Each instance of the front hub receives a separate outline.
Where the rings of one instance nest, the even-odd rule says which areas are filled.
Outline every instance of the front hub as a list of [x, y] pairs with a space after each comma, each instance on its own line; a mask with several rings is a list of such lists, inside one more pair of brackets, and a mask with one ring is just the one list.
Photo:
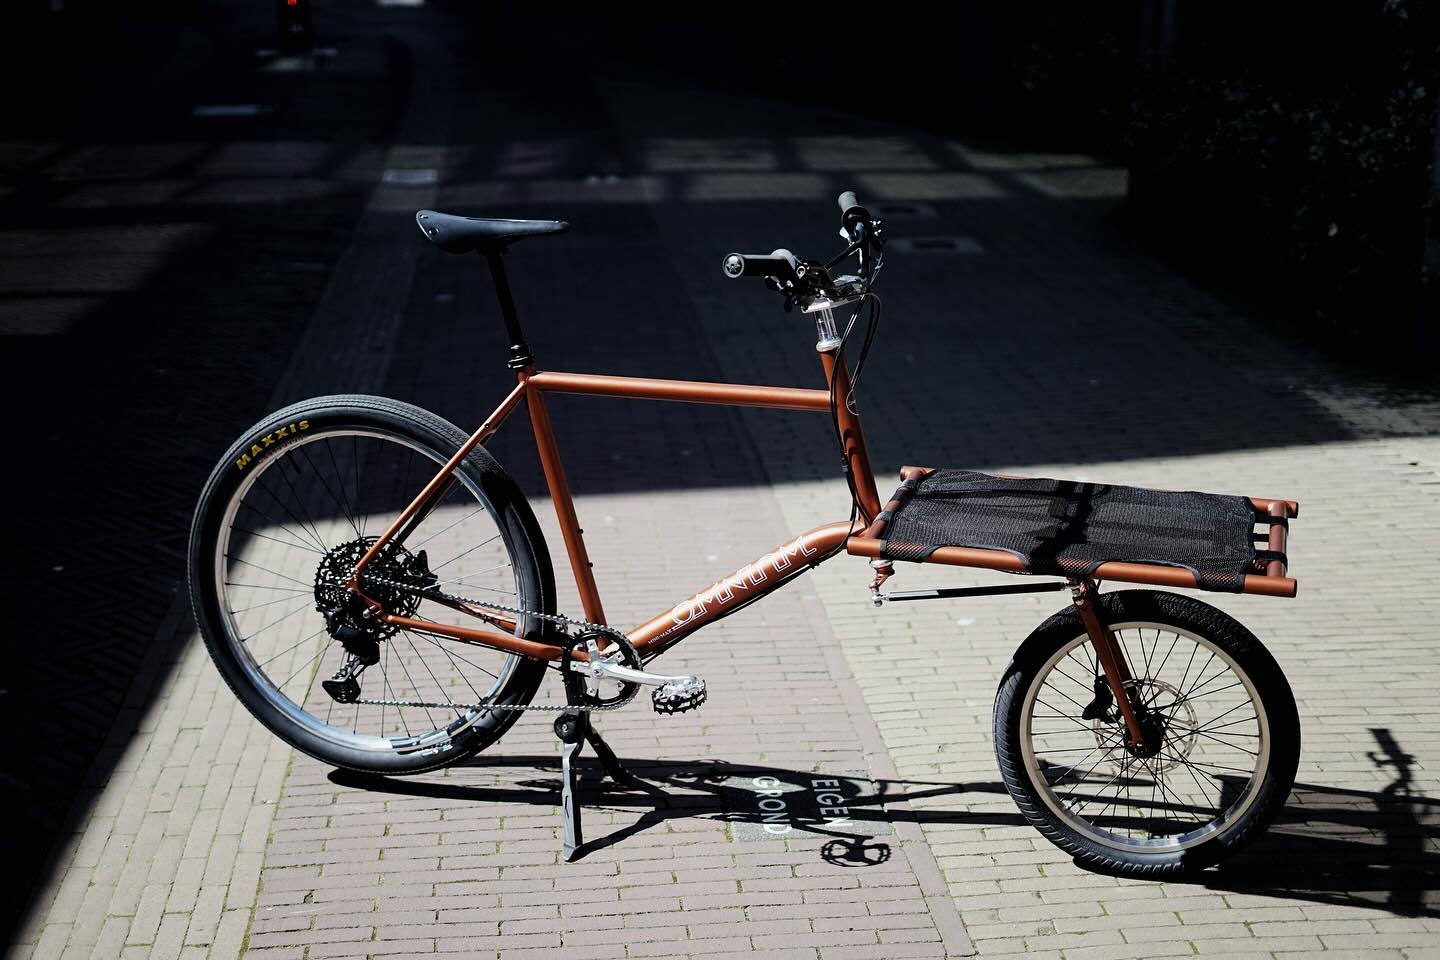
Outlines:
[[1128, 735], [1125, 749], [1130, 755], [1142, 759], [1149, 759], [1158, 755], [1165, 741], [1166, 725], [1162, 716], [1155, 712], [1140, 706], [1136, 711], [1136, 718], [1142, 734], [1142, 742], [1137, 744], [1128, 742]]

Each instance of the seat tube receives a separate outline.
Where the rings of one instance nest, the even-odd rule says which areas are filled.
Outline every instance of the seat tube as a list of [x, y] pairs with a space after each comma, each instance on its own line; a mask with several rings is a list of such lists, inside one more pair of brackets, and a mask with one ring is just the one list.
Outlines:
[[[542, 390], [531, 389], [526, 392], [526, 402], [545, 480], [553, 503], [584, 612], [590, 622], [601, 624], [606, 623], [601, 601], [571, 493], [555, 439]], [[520, 373], [524, 379], [529, 370]]]
[[821, 359], [827, 382], [835, 399], [837, 425], [841, 439], [844, 462], [853, 479], [858, 500], [866, 524], [871, 523], [881, 510], [873, 469], [871, 465], [858, 411], [851, 393], [851, 383], [847, 367], [839, 355], [841, 340], [837, 337], [831, 310], [826, 308], [817, 312], [816, 321], [819, 338], [816, 347]]

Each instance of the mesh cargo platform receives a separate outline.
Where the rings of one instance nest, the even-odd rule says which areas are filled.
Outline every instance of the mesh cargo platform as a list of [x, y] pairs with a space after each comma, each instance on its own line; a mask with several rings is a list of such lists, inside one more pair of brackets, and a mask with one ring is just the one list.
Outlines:
[[1213, 591], [1294, 594], [1294, 581], [1285, 578], [1288, 519], [1299, 512], [1294, 502], [1040, 478], [1012, 478], [956, 469], [905, 468], [902, 485], [871, 526], [853, 542], [849, 552], [895, 560], [939, 562], [1077, 579], [1092, 577], [1194, 587]]

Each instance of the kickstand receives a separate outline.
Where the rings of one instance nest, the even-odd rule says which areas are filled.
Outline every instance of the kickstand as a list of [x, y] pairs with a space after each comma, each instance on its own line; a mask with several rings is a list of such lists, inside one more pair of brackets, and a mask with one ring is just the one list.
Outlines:
[[575, 763], [585, 743], [589, 743], [608, 774], [619, 785], [632, 785], [636, 780], [620, 763], [614, 752], [591, 725], [588, 711], [567, 708], [555, 721], [555, 732], [562, 745], [562, 774], [561, 793], [564, 834], [562, 857], [568, 863], [578, 858], [580, 849], [584, 843], [580, 806], [578, 800], [578, 770]]

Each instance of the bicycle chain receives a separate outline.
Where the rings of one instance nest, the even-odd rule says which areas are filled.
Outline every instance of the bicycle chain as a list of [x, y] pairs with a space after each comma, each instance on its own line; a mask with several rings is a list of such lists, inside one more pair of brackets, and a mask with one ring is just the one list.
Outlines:
[[[595, 632], [611, 636], [628, 645], [630, 640], [624, 633], [612, 627], [571, 618], [561, 614], [551, 614], [450, 594], [433, 587], [422, 589], [415, 585], [374, 575], [361, 573], [361, 577], [365, 580], [431, 599], [440, 599], [523, 616], [530, 616], [568, 628], [577, 627], [583, 632]], [[618, 710], [632, 702], [638, 693], [638, 688], [625, 699], [613, 704], [605, 705], [580, 704], [576, 705], [478, 703], [474, 704], [444, 703], [371, 699], [362, 698], [353, 702], [362, 705], [403, 707], [407, 706], [425, 709], [487, 710], [506, 712], [521, 712], [529, 710], [544, 712], [563, 712], [569, 710], [597, 712]]]

